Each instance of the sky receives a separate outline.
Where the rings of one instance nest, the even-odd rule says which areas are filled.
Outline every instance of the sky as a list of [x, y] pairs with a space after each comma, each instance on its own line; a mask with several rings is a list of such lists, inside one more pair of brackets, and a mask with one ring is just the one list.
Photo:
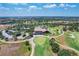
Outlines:
[[0, 17], [2, 17], [5, 16], [3, 17], [8, 16], [79, 16], [79, 4], [77, 3], [0, 3]]

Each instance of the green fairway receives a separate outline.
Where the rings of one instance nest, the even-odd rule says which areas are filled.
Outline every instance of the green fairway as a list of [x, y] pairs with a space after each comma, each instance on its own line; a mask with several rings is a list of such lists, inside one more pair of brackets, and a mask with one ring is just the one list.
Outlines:
[[49, 38], [45, 37], [36, 37], [34, 41], [36, 45], [35, 48], [35, 53], [33, 53], [37, 56], [41, 56], [50, 55], [48, 56], [52, 55], [52, 54], [49, 43]]
[[35, 41], [35, 43], [39, 45], [43, 45], [45, 43], [46, 39], [47, 38], [41, 37], [36, 37], [34, 41]]
[[68, 32], [66, 33], [65, 34], [65, 42], [71, 47], [75, 49], [79, 50], [79, 32]]

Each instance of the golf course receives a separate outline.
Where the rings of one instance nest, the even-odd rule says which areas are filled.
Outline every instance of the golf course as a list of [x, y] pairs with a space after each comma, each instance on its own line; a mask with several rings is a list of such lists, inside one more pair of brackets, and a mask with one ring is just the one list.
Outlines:
[[35, 51], [35, 55], [38, 56], [47, 56], [45, 55], [51, 56], [52, 54], [51, 48], [49, 44], [49, 38], [47, 37], [37, 37], [34, 39], [35, 45], [36, 43]]
[[64, 38], [65, 36], [65, 41], [67, 45], [79, 51], [79, 32], [67, 32], [63, 35], [65, 35]]

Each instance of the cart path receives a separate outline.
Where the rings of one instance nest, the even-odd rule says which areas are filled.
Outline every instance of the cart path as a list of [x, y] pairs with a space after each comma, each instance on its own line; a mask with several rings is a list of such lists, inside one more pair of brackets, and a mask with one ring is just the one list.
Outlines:
[[[30, 55], [31, 56], [35, 55], [34, 54], [35, 48], [34, 38], [38, 36], [40, 35], [38, 35], [36, 36], [35, 36], [30, 39], [28, 39], [20, 41], [15, 41], [9, 42], [11, 41], [6, 42], [2, 40], [0, 40], [1, 42], [6, 43], [19, 43], [27, 41], [29, 41], [29, 43], [30, 43], [32, 47], [32, 51]], [[70, 49], [76, 52], [76, 54], [77, 52], [79, 56], [79, 51], [75, 49], [61, 44], [57, 42], [55, 43], [59, 44], [62, 48], [66, 49]], [[56, 38], [61, 36], [64, 35], [64, 30], [61, 35], [60, 33], [60, 35], [51, 37], [47, 36], [45, 37], [51, 38], [55, 38], [56, 40]]]
[[[56, 41], [56, 43], [60, 45], [61, 47], [65, 49], [69, 49], [75, 51], [79, 56], [79, 51], [75, 49], [68, 46], [64, 45], [61, 44]], [[63, 33], [60, 35], [52, 38], [56, 38], [55, 39], [63, 35], [64, 35], [64, 30]]]

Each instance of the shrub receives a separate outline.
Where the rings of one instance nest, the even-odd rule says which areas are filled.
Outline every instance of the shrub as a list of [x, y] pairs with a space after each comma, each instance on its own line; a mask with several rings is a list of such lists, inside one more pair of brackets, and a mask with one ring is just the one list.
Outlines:
[[61, 49], [58, 53], [58, 56], [77, 56], [77, 53], [73, 52], [75, 51], [71, 51], [64, 49], [62, 51]]
[[58, 53], [60, 49], [58, 44], [56, 42], [55, 44], [55, 39], [53, 38], [48, 42], [50, 42], [51, 48], [54, 53]]

